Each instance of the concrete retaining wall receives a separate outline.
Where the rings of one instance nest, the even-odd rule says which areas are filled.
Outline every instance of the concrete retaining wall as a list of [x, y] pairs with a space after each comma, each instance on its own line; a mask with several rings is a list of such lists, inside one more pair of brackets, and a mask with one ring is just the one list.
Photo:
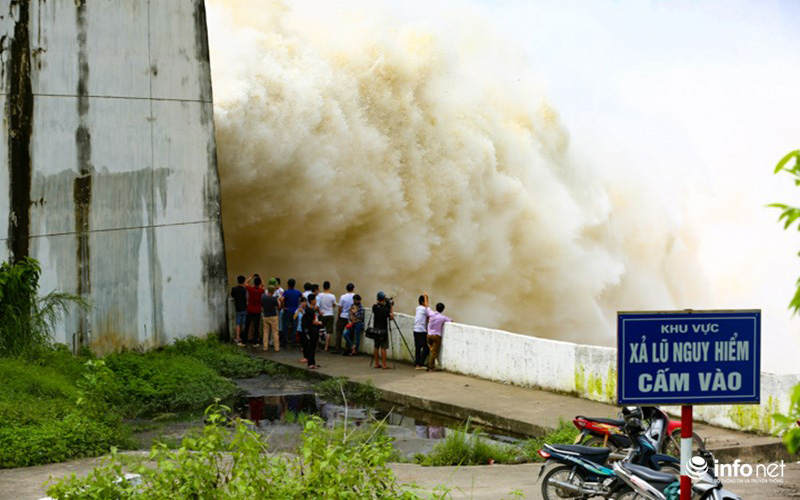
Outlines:
[[86, 343], [101, 351], [119, 347], [161, 344], [179, 336], [225, 330], [226, 279], [204, 2], [200, 0], [121, 0], [0, 1], [0, 105], [4, 111], [0, 141], [0, 236], [0, 261], [31, 256], [42, 262], [41, 291], [59, 290], [83, 295], [93, 303], [90, 313], [72, 313], [57, 329], [57, 341], [69, 344]]
[[[584, 345], [538, 338], [502, 331], [448, 322], [445, 327], [440, 359], [442, 368], [449, 371], [515, 385], [535, 387], [547, 390], [572, 394], [591, 400], [615, 404], [616, 392], [616, 348]], [[789, 395], [792, 387], [800, 383], [800, 374], [781, 375], [769, 373], [761, 373], [761, 405], [696, 406], [694, 412], [697, 419], [716, 425], [735, 429], [771, 432], [775, 429], [771, 415], [776, 412], [786, 413], [789, 409]], [[404, 338], [413, 353], [413, 316], [397, 314], [397, 323], [402, 334], [393, 328], [389, 353], [394, 359], [413, 362], [403, 343]], [[360, 350], [365, 353], [372, 353], [372, 342], [365, 338]], [[675, 414], [679, 414], [680, 407], [671, 407]]]

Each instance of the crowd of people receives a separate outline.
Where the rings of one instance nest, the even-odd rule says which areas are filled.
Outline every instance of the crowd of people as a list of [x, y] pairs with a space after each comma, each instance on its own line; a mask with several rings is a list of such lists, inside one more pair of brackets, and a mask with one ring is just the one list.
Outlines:
[[[248, 278], [242, 275], [237, 277], [237, 283], [231, 290], [235, 311], [235, 341], [239, 346], [252, 345], [267, 351], [271, 348], [275, 351], [300, 346], [303, 354], [301, 361], [311, 369], [321, 368], [317, 360], [317, 352], [321, 350], [345, 356], [357, 356], [363, 337], [373, 340], [373, 367], [387, 369], [387, 350], [390, 346], [390, 323], [394, 321], [393, 300], [380, 290], [376, 295], [376, 302], [371, 308], [371, 315], [367, 321], [361, 296], [355, 292], [355, 284], [348, 283], [343, 294], [338, 298], [332, 293], [330, 281], [324, 281], [321, 292], [318, 284], [305, 282], [302, 293], [297, 287], [295, 279], [288, 279], [284, 290], [280, 278], [270, 278], [266, 281], [257, 273]], [[413, 337], [415, 350], [414, 355], [415, 369], [433, 371], [441, 348], [443, 325], [452, 320], [443, 314], [445, 307], [443, 303], [436, 304], [435, 310], [430, 308], [428, 294], [420, 295], [415, 314]]]

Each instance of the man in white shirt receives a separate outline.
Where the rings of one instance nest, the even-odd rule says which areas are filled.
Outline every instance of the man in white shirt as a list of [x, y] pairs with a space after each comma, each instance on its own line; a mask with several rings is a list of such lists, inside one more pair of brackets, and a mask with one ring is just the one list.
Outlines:
[[333, 353], [339, 353], [341, 349], [341, 345], [342, 335], [346, 325], [349, 321], [349, 315], [350, 309], [353, 304], [354, 289], [355, 287], [353, 283], [348, 283], [346, 287], [347, 292], [340, 297], [339, 302], [339, 316], [336, 325], [336, 335]]
[[324, 291], [317, 296], [317, 301], [322, 319], [322, 322], [326, 337], [325, 342], [325, 350], [328, 350], [331, 336], [334, 334], [334, 326], [336, 299], [334, 295], [330, 291], [331, 285], [329, 281], [325, 281], [323, 284], [323, 289]]
[[428, 308], [428, 295], [425, 293], [419, 297], [419, 304], [416, 308], [413, 334], [414, 338], [415, 352], [415, 370], [426, 370], [426, 360], [429, 354], [429, 347], [427, 341], [427, 329], [428, 315], [433, 312]]

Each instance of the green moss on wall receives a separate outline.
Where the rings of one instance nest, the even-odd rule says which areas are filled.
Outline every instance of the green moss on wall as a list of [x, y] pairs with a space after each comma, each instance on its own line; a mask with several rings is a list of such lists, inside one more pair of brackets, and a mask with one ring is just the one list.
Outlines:
[[617, 394], [617, 370], [613, 367], [609, 367], [607, 376], [605, 384], [605, 400], [612, 403], [616, 402]]
[[586, 393], [586, 384], [585, 369], [582, 365], [576, 364], [574, 378], [575, 376], [575, 390], [578, 395], [582, 395]]
[[771, 433], [775, 428], [775, 423], [772, 415], [778, 411], [778, 401], [772, 396], [768, 396], [767, 401], [759, 405], [735, 405], [731, 406], [728, 412], [729, 417], [739, 428], [747, 430], [758, 430], [764, 432]]

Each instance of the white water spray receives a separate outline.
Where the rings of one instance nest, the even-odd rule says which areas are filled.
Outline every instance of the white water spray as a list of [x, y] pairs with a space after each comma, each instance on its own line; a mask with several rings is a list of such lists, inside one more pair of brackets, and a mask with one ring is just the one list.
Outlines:
[[374, 1], [332, 16], [325, 26], [279, 2], [213, 1], [209, 6], [211, 57], [228, 268], [233, 275], [252, 272], [319, 283], [330, 279], [337, 291], [352, 280], [369, 302], [378, 288], [396, 297], [401, 310], [411, 310], [423, 289], [429, 291], [434, 302], [442, 301], [456, 321], [585, 343], [613, 345], [616, 310], [671, 309], [689, 307], [703, 301], [709, 289], [694, 257], [699, 243], [686, 223], [680, 187], [665, 179], [649, 180], [647, 163], [628, 169], [574, 160], [568, 135], [542, 89], [529, 83], [536, 80], [526, 61], [482, 31], [474, 19], [454, 19], [455, 34], [395, 20]]

